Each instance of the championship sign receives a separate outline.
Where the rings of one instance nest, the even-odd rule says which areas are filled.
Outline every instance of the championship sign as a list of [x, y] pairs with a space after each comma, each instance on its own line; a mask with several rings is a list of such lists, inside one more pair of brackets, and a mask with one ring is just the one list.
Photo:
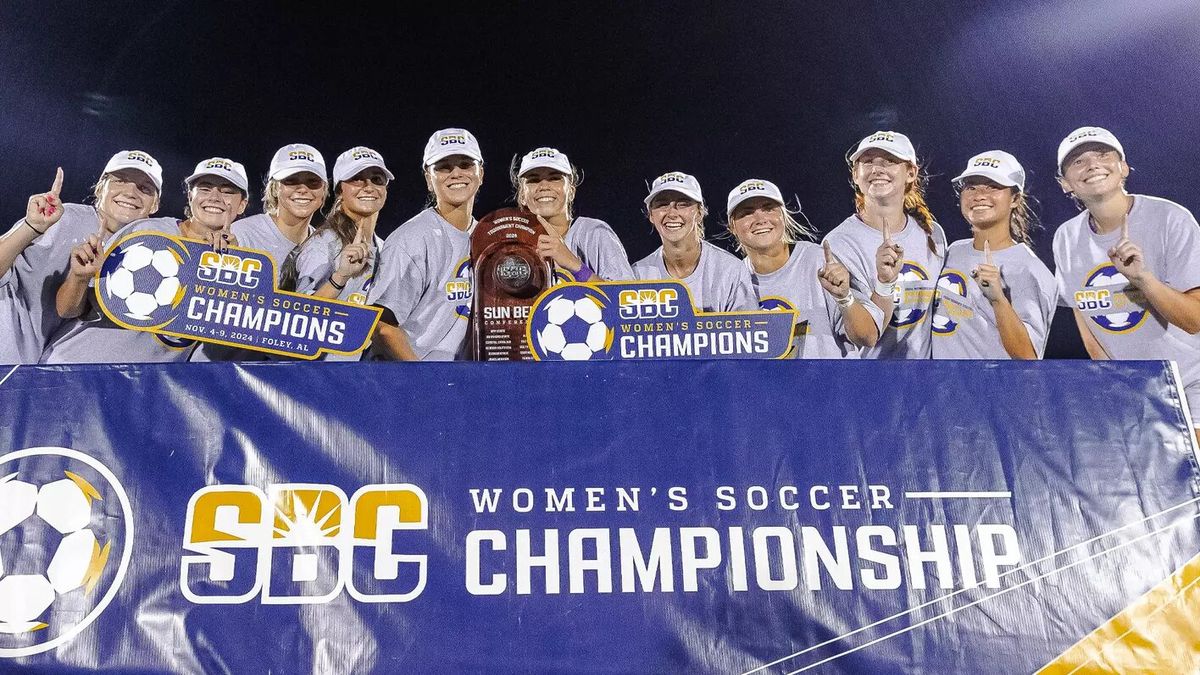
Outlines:
[[124, 238], [108, 251], [95, 286], [97, 305], [104, 314], [123, 328], [312, 360], [324, 353], [352, 355], [364, 349], [379, 317], [380, 309], [275, 289], [274, 261], [263, 252], [235, 247], [221, 253], [200, 242], [153, 232], [139, 232]]
[[720, 359], [780, 359], [788, 353], [796, 312], [791, 309], [714, 313], [700, 311], [694, 307], [688, 286], [676, 281], [569, 283], [555, 286], [536, 300], [529, 314], [526, 338], [536, 360]]
[[[502, 365], [364, 363], [341, 369], [315, 363], [16, 367], [0, 379], [0, 490], [0, 672], [489, 672], [724, 673], [759, 674], [1198, 672], [1200, 666], [1200, 484], [1195, 447], [1173, 366], [1165, 362], [891, 362], [669, 360], [528, 368]], [[512, 421], [512, 392], [539, 415]]]

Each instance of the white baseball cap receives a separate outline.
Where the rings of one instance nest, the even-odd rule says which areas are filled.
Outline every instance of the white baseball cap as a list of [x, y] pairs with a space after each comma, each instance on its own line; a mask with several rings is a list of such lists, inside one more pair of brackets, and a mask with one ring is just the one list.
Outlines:
[[875, 148], [882, 150], [902, 160], [915, 164], [917, 160], [915, 150], [909, 138], [902, 133], [891, 131], [878, 131], [862, 139], [854, 152], [848, 159], [852, 164], [865, 152], [870, 149]]
[[1085, 126], [1075, 130], [1059, 143], [1057, 155], [1057, 167], [1061, 176], [1064, 161], [1069, 153], [1079, 146], [1088, 143], [1098, 143], [1114, 148], [1120, 155], [1122, 160], [1127, 159], [1120, 141], [1109, 131], [1100, 127]]
[[387, 168], [381, 155], [377, 152], [364, 146], [357, 146], [340, 154], [337, 159], [333, 171], [333, 180], [335, 184], [353, 177], [368, 168], [378, 168], [383, 171], [389, 181], [394, 180], [394, 176]]
[[759, 179], [749, 179], [736, 186], [729, 194], [727, 200], [727, 214], [731, 214], [740, 203], [755, 197], [764, 197], [777, 202], [782, 206], [785, 202], [778, 187], [770, 181]]
[[1023, 192], [1025, 188], [1026, 172], [1016, 158], [1009, 153], [999, 150], [991, 150], [977, 155], [968, 160], [966, 170], [952, 180], [954, 185], [961, 185], [965, 178], [976, 176], [984, 177], [1000, 185], [1008, 187], [1016, 187]]
[[429, 166], [446, 157], [457, 155], [464, 155], [482, 164], [483, 159], [480, 147], [477, 140], [469, 131], [459, 128], [449, 128], [437, 131], [429, 138], [424, 151], [423, 166]]
[[700, 186], [696, 178], [690, 175], [680, 172], [669, 172], [656, 178], [652, 183], [649, 194], [644, 201], [647, 208], [655, 196], [663, 192], [670, 191], [678, 192], [699, 203], [703, 204], [704, 200]]
[[215, 157], [201, 161], [197, 164], [192, 174], [185, 179], [185, 183], [189, 188], [194, 181], [202, 176], [208, 175], [223, 178], [244, 192], [249, 194], [249, 183], [245, 169], [243, 165], [227, 158]]
[[163, 180], [161, 166], [152, 156], [145, 152], [137, 150], [122, 150], [112, 156], [105, 166], [102, 173], [106, 174], [123, 169], [134, 169], [146, 174], [161, 193]]
[[282, 147], [273, 155], [269, 170], [269, 178], [273, 180], [281, 180], [302, 172], [310, 172], [326, 180], [328, 173], [323, 156], [315, 147], [305, 144], [290, 144]]
[[549, 168], [570, 176], [572, 172], [570, 161], [566, 155], [554, 148], [542, 147], [534, 150], [522, 157], [517, 176], [522, 176], [529, 171], [538, 168]]

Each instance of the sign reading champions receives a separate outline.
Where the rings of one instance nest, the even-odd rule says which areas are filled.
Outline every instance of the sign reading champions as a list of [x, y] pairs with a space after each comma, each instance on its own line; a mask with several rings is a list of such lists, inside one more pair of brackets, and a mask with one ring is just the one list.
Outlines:
[[569, 283], [556, 286], [545, 293], [531, 308], [527, 326], [527, 339], [536, 360], [582, 360], [751, 358], [778, 359], [787, 353], [796, 314], [794, 310], [711, 313], [699, 311], [693, 306], [687, 285], [676, 281]]
[[95, 290], [99, 308], [113, 321], [124, 328], [308, 359], [318, 358], [323, 352], [349, 355], [363, 350], [380, 316], [380, 309], [277, 290], [274, 285], [274, 262], [267, 254], [255, 250], [234, 248], [222, 254], [202, 243], [153, 232], [142, 232], [124, 238], [112, 248], [105, 259]]

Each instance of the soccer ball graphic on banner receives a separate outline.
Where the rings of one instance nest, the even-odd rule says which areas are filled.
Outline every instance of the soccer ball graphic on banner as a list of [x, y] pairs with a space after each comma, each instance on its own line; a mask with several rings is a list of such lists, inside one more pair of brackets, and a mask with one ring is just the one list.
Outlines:
[[[0, 633], [14, 634], [44, 629], [47, 625], [44, 616], [59, 596], [84, 587], [89, 592], [100, 577], [108, 557], [109, 545], [102, 546], [91, 529], [92, 501], [100, 497], [95, 488], [80, 476], [65, 471], [67, 477], [40, 486], [20, 480], [16, 473], [0, 478]], [[33, 549], [50, 555], [20, 557], [15, 553]], [[20, 543], [20, 547], [3, 545], [5, 536]]]
[[124, 305], [123, 316], [139, 321], [148, 321], [159, 308], [172, 306], [180, 295], [181, 285], [178, 277], [180, 261], [176, 253], [167, 249], [153, 250], [142, 242], [138, 242], [114, 253], [115, 262], [106, 261], [107, 279], [107, 291], [110, 297], [120, 300]]
[[558, 290], [559, 295], [540, 307], [535, 322], [545, 324], [537, 333], [538, 341], [546, 358], [576, 361], [593, 359], [607, 350], [611, 332], [603, 320], [603, 304], [591, 295], [576, 288], [569, 287]]

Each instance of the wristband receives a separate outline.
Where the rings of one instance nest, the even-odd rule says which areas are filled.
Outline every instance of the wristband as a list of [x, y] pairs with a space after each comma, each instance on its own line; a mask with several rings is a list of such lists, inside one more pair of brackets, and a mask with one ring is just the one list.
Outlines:
[[874, 286], [874, 293], [880, 296], [887, 297], [893, 297], [900, 285], [895, 281], [888, 283], [883, 282], [876, 278]]
[[848, 308], [856, 302], [855, 298], [851, 292], [848, 292], [846, 296], [842, 298], [834, 298], [840, 308], [844, 310]]
[[45, 234], [45, 231], [40, 231], [31, 225], [27, 219], [23, 219], [24, 224], [40, 236]]
[[341, 291], [345, 289], [346, 285], [345, 283], [339, 285], [334, 279], [334, 275], [332, 273], [328, 281], [336, 290]]
[[585, 264], [582, 264], [579, 270], [571, 274], [576, 282], [586, 282], [594, 276], [594, 272]]

